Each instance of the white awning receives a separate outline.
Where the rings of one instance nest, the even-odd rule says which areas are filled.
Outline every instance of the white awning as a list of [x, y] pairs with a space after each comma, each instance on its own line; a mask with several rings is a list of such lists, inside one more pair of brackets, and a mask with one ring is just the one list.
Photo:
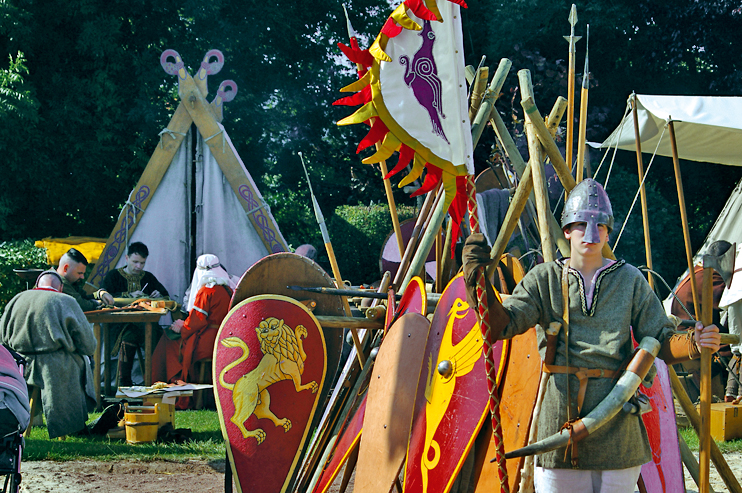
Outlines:
[[[742, 166], [742, 97], [663, 96], [643, 95], [634, 95], [637, 99], [637, 107], [642, 153], [654, 153], [661, 136], [661, 142], [657, 151], [658, 155], [672, 157], [672, 151], [669, 130], [662, 133], [668, 120], [674, 123], [678, 154], [681, 159], [738, 166]], [[603, 148], [614, 147], [635, 152], [636, 148], [633, 115], [631, 111], [618, 127], [599, 147]]]

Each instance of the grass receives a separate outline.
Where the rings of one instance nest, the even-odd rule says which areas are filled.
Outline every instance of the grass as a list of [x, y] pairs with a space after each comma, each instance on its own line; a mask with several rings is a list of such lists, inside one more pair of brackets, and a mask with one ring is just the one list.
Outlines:
[[[131, 445], [124, 440], [114, 440], [103, 437], [68, 437], [64, 440], [50, 439], [46, 427], [34, 427], [24, 449], [23, 461], [53, 460], [58, 461], [83, 460], [113, 461], [120, 460], [167, 460], [179, 462], [196, 459], [209, 461], [225, 459], [225, 443], [222, 437], [217, 411], [205, 410], [192, 411], [175, 411], [175, 428], [191, 428], [192, 439], [181, 444], [156, 442]], [[89, 413], [90, 420], [100, 417], [100, 413]]]
[[[691, 450], [698, 451], [699, 447], [699, 442], [698, 437], [695, 431], [691, 426], [686, 428], [679, 428], [679, 433], [686, 442]], [[719, 450], [723, 453], [738, 452], [742, 452], [742, 439], [735, 439], [737, 440], [723, 441], [715, 441], [718, 446]]]

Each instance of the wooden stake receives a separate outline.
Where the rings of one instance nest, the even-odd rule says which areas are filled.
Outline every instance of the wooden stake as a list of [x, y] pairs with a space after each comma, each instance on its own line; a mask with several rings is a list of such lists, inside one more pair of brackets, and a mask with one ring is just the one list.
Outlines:
[[[692, 402], [688, 396], [673, 367], [668, 364], [668, 369], [671, 383], [674, 395], [696, 432], [700, 437], [701, 419]], [[735, 493], [742, 493], [742, 488], [733, 473], [716, 443], [712, 440], [710, 443], [710, 457], [714, 464], [719, 474], [730, 492]]]
[[[638, 170], [638, 177], [640, 185], [640, 194], [644, 235], [646, 260], [647, 266], [651, 271], [653, 269], [648, 214], [646, 191], [644, 184], [644, 172], [641, 143], [638, 122], [638, 115], [636, 93], [631, 96], [635, 136], [637, 162]], [[648, 275], [648, 282], [651, 288], [654, 289], [654, 279], [650, 272]]]
[[674, 125], [670, 117], [668, 124], [670, 134], [673, 162], [682, 224], [687, 264], [689, 271], [691, 289], [696, 317], [698, 317], [701, 312], [699, 305], [699, 299], [695, 279], [688, 221], [683, 188], [682, 178], [679, 161]]
[[[545, 262], [550, 262], [555, 259], [554, 244], [550, 230], [548, 217], [551, 213], [547, 192], [545, 186], [543, 163], [543, 149], [535, 133], [531, 115], [526, 111], [525, 116], [525, 127], [530, 157], [529, 164], [531, 168], [533, 185], [536, 201], [539, 229], [541, 238], [542, 254]], [[522, 99], [533, 99], [533, 89], [529, 70], [520, 70], [518, 74], [521, 90]]]

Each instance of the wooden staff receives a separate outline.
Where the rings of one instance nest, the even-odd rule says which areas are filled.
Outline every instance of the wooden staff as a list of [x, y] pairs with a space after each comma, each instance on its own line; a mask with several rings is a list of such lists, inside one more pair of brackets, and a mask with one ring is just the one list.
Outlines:
[[498, 67], [489, 86], [482, 103], [472, 124], [471, 132], [472, 136], [473, 148], [475, 148], [487, 122], [489, 121], [491, 113], [496, 113], [494, 104], [499, 95], [509, 71], [512, 63], [509, 59], [504, 58], [499, 61]]
[[[533, 186], [535, 195], [539, 228], [541, 238], [542, 254], [546, 263], [555, 260], [554, 243], [551, 234], [548, 218], [551, 212], [545, 185], [543, 162], [543, 149], [535, 133], [531, 119], [531, 114], [525, 111], [525, 127], [530, 157], [529, 162], [532, 173]], [[518, 71], [518, 76], [521, 89], [521, 99], [533, 99], [533, 88], [529, 70]]]
[[469, 110], [469, 114], [470, 122], [472, 122], [476, 116], [485, 94], [489, 77], [489, 67], [483, 66], [477, 70], [472, 87], [472, 92]]
[[[675, 397], [685, 413], [696, 432], [700, 437], [701, 423], [701, 419], [697, 412], [693, 403], [688, 396], [673, 367], [668, 364], [668, 370], [673, 391]], [[742, 488], [718, 447], [714, 441], [710, 441], [710, 457], [714, 464], [719, 474], [730, 492], [735, 493], [742, 493]]]
[[[520, 180], [524, 180], [526, 166], [516, 146], [499, 113], [493, 111], [490, 120], [497, 137], [517, 174]], [[551, 224], [552, 235], [555, 239], [558, 247], [563, 256], [567, 257], [570, 253], [569, 243], [565, 239], [562, 234], [555, 234], [561, 231], [559, 223], [550, 212], [549, 220]], [[535, 218], [534, 208], [531, 202], [535, 202], [535, 197], [531, 196], [529, 191], [529, 202], [523, 206], [529, 208], [529, 213]], [[560, 113], [562, 104], [558, 99], [552, 111], [554, 118]], [[516, 222], [520, 216], [520, 213], [515, 218]]]
[[586, 37], [586, 52], [584, 69], [582, 83], [579, 130], [577, 156], [576, 173], [576, 183], [582, 182], [584, 162], [586, 141], [587, 115], [589, 80], [588, 50], [589, 38], [589, 25], [588, 23]]
[[694, 271], [687, 214], [686, 208], [680, 167], [674, 125], [670, 117], [668, 117], [668, 125], [670, 134], [673, 162], [679, 203], [686, 255], [687, 264], [689, 271], [691, 289], [696, 317], [701, 313]]
[[[344, 285], [339, 269], [327, 228], [324, 217], [312, 189], [311, 182], [304, 162], [302, 153], [298, 152], [305, 174], [307, 180], [316, 219], [319, 226], [328, 255], [337, 287], [339, 288]], [[361, 369], [365, 364], [365, 357], [363, 353], [361, 344], [355, 327], [349, 327], [357, 354]], [[350, 316], [351, 312], [347, 297], [343, 296], [341, 298], [343, 302], [346, 313]]]
[[[641, 143], [638, 121], [638, 104], [636, 94], [632, 93], [630, 99], [632, 106], [632, 111], [634, 126], [638, 172], [638, 177], [640, 185], [640, 195], [644, 233], [645, 249], [647, 267], [653, 271], [648, 214], [646, 191], [644, 184], [644, 172]], [[648, 275], [648, 281], [651, 288], [654, 289], [654, 279], [652, 275]]]
[[566, 161], [571, 165], [573, 161], [573, 128], [574, 124], [575, 90], [575, 84], [576, 42], [580, 40], [581, 36], [574, 36], [574, 29], [577, 22], [577, 14], [576, 5], [572, 4], [568, 21], [571, 26], [571, 31], [569, 36], [563, 36], [569, 44], [569, 60], [568, 83], [567, 127], [566, 130]]
[[[711, 387], [711, 360], [712, 356], [711, 349], [702, 346], [701, 351], [700, 369], [701, 373], [700, 380], [700, 404], [701, 426], [699, 437], [699, 474], [700, 480], [699, 493], [709, 493], [710, 453], [710, 415], [712, 394]], [[702, 288], [702, 310], [701, 321], [705, 327], [713, 324], [713, 267], [708, 266], [704, 255], [703, 281]], [[691, 272], [691, 281], [694, 282], [695, 275]]]

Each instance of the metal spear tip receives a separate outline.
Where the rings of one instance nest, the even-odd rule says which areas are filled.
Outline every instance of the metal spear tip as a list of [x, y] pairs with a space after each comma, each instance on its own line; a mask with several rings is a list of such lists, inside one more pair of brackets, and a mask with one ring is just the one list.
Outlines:
[[572, 4], [568, 20], [569, 22], [572, 25], [573, 29], [578, 20], [577, 13], [576, 5]]

